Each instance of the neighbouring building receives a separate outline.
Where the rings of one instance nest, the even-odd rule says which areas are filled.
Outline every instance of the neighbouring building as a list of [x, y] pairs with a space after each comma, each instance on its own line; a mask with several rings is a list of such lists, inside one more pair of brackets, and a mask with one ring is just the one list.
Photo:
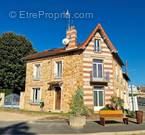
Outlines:
[[137, 111], [138, 109], [138, 100], [137, 96], [139, 95], [139, 91], [137, 86], [133, 85], [129, 85], [128, 87], [129, 99], [129, 110], [133, 111]]
[[145, 97], [145, 86], [138, 86], [139, 95], [143, 97]]
[[65, 46], [61, 48], [43, 51], [26, 57], [27, 66], [26, 69], [26, 79], [24, 99], [24, 109], [36, 111], [40, 110], [39, 104], [40, 100], [44, 102], [44, 111], [58, 111], [69, 112], [72, 98], [78, 88], [78, 87], [82, 87], [84, 92], [84, 104], [95, 111], [99, 110], [107, 104], [109, 104], [111, 96], [115, 95], [121, 97], [125, 102], [126, 107], [129, 104], [126, 102], [128, 98], [128, 84], [129, 78], [127, 74], [123, 72], [122, 67], [123, 69], [124, 64], [122, 60], [119, 55], [117, 50], [110, 40], [106, 33], [99, 23], [96, 27], [88, 37], [82, 44], [77, 44], [77, 32], [74, 26], [69, 27], [66, 33], [66, 38], [64, 41]]

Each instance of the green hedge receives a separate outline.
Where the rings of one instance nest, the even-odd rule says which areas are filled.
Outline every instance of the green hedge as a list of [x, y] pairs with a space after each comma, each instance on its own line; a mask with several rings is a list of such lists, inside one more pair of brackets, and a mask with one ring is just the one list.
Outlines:
[[5, 97], [6, 96], [10, 94], [14, 92], [13, 91], [12, 89], [0, 89], [1, 94], [2, 93], [5, 93]]

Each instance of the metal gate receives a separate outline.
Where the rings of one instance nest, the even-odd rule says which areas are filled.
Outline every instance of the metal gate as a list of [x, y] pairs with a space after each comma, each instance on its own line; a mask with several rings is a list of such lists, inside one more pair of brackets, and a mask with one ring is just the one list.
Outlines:
[[19, 108], [20, 96], [16, 94], [10, 94], [6, 96], [4, 100], [4, 107], [15, 108]]

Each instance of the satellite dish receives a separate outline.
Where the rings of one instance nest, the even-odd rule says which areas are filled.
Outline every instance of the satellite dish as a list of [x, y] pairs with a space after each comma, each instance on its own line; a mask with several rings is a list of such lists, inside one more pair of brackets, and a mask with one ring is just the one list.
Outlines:
[[68, 38], [64, 38], [62, 41], [62, 42], [64, 45], [68, 45], [70, 41]]

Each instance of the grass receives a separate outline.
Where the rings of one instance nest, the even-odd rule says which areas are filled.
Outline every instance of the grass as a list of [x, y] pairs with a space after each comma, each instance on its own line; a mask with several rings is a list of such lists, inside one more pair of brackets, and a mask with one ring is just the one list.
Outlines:
[[46, 117], [46, 115], [51, 116], [68, 116], [68, 113], [58, 112], [47, 112], [33, 111], [29, 111], [20, 109], [8, 108], [0, 108], [0, 111], [6, 112], [10, 112], [22, 114], [31, 115], [36, 115], [34, 116], [38, 115], [41, 116], [45, 115]]

